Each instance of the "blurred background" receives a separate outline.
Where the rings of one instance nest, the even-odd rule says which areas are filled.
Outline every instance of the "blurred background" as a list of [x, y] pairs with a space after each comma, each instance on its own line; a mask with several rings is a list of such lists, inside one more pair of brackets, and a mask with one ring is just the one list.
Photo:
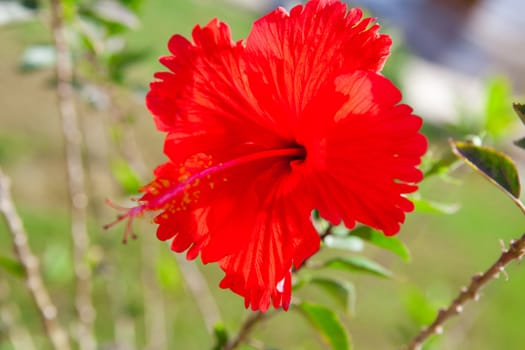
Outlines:
[[[297, 2], [242, 0], [221, 1], [215, 0], [88, 1], [64, 0], [66, 34], [74, 63], [74, 91], [83, 143], [81, 152], [85, 175], [86, 225], [90, 243], [83, 252], [91, 274], [91, 300], [97, 316], [90, 315], [98, 349], [212, 349], [216, 341], [210, 329], [217, 320], [233, 335], [246, 315], [241, 298], [217, 287], [222, 275], [216, 265], [201, 266], [199, 262], [185, 263], [182, 256], [175, 257], [166, 245], [155, 238], [155, 227], [147, 218], [134, 223], [139, 240], [121, 244], [122, 225], [106, 232], [101, 227], [114, 219], [115, 211], [104, 203], [105, 197], [124, 204], [140, 185], [150, 180], [152, 168], [164, 161], [162, 152], [163, 134], [157, 132], [144, 105], [144, 97], [154, 72], [164, 70], [157, 58], [168, 53], [166, 43], [173, 33], [189, 36], [195, 24], [204, 24], [216, 17], [230, 25], [235, 40], [245, 38], [253, 21], [279, 4], [288, 8]], [[383, 72], [401, 88], [405, 99], [425, 121], [424, 131], [430, 140], [430, 150], [423, 166], [427, 167], [449, 157], [447, 138], [480, 140], [510, 154], [521, 166], [523, 153], [511, 143], [525, 131], [512, 111], [511, 101], [524, 102], [525, 84], [525, 2], [518, 0], [357, 0], [348, 4], [365, 8], [394, 39], [393, 52]], [[364, 256], [392, 271], [393, 278], [378, 278], [370, 273], [328, 272], [353, 285], [350, 306], [344, 307], [318, 289], [304, 287], [295, 294], [299, 299], [312, 300], [334, 308], [342, 319], [356, 349], [397, 349], [434, 318], [437, 308], [448, 303], [473, 274], [486, 269], [501, 254], [500, 242], [523, 235], [525, 219], [511, 201], [477, 174], [457, 165], [445, 167], [422, 183], [419, 205], [397, 236], [410, 250], [410, 261], [364, 242], [334, 249], [324, 249], [313, 261], [344, 254]], [[55, 54], [50, 23], [50, 6], [45, 2], [29, 1], [0, 1], [0, 167], [12, 180], [13, 196], [29, 236], [29, 244], [40, 259], [42, 274], [59, 311], [59, 320], [74, 340], [79, 335], [75, 306], [75, 283], [64, 140], [56, 98]], [[525, 270], [515, 263], [507, 271], [510, 279], [501, 278], [484, 289], [481, 300], [466, 307], [462, 316], [448, 323], [443, 335], [429, 343], [425, 349], [523, 349]], [[46, 349], [51, 348], [21, 276], [6, 227], [0, 224], [0, 349]], [[298, 312], [276, 314], [255, 330], [253, 343], [240, 349], [325, 349], [324, 344]], [[317, 272], [305, 269], [300, 276], [315, 276]]]

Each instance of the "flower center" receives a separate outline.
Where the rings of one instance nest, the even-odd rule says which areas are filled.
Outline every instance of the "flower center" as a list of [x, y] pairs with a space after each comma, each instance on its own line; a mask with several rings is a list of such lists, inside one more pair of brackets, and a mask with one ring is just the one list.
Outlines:
[[267, 150], [253, 153], [220, 163], [209, 167], [188, 177], [187, 179], [179, 183], [173, 188], [161, 195], [155, 203], [155, 207], [160, 208], [164, 206], [188, 186], [198, 180], [208, 177], [213, 174], [218, 173], [230, 168], [263, 159], [272, 158], [280, 158], [284, 157], [289, 158], [292, 160], [304, 160], [306, 155], [304, 147], [297, 145], [298, 146], [287, 148]]
[[118, 215], [116, 220], [104, 226], [104, 230], [112, 227], [116, 224], [124, 220], [128, 220], [124, 234], [123, 241], [125, 243], [128, 237], [136, 238], [131, 226], [133, 218], [140, 215], [148, 210], [158, 210], [163, 208], [180, 194], [187, 190], [189, 186], [195, 183], [199, 180], [235, 167], [263, 159], [274, 158], [287, 158], [291, 161], [303, 161], [306, 157], [306, 150], [302, 145], [296, 144], [290, 147], [266, 150], [252, 153], [217, 164], [204, 169], [188, 177], [183, 181], [179, 182], [174, 186], [153, 199], [143, 202], [135, 207], [129, 208], [120, 207], [107, 200], [106, 203], [119, 211], [124, 211], [124, 213]]

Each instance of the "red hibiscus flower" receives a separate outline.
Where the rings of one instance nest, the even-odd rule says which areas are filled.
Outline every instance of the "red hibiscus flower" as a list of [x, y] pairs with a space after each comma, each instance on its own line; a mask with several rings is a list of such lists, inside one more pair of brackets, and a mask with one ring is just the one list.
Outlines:
[[159, 130], [167, 133], [164, 150], [169, 160], [155, 170], [155, 180], [145, 187], [138, 206], [121, 215], [118, 219], [132, 218], [146, 211], [158, 211], [155, 221], [158, 225], [157, 235], [160, 240], [171, 240], [171, 249], [177, 252], [187, 251], [188, 260], [200, 256], [204, 263], [217, 262], [226, 274], [220, 285], [244, 297], [246, 307], [265, 312], [271, 305], [288, 309], [291, 297], [291, 270], [298, 267], [320, 248], [320, 239], [311, 222], [312, 210], [317, 209], [320, 215], [334, 225], [342, 223], [350, 229], [358, 222], [383, 231], [387, 236], [397, 233], [407, 213], [415, 207], [404, 195], [416, 190], [422, 174], [416, 167], [426, 149], [426, 140], [419, 132], [422, 119], [413, 115], [410, 107], [400, 103], [401, 94], [392, 83], [379, 73], [389, 53], [391, 38], [378, 32], [379, 26], [370, 18], [362, 19], [362, 10], [349, 9], [337, 0], [313, 0], [302, 6], [296, 6], [289, 12], [278, 9], [256, 21], [246, 41], [233, 42], [227, 24], [213, 20], [204, 27], [195, 26], [191, 41], [179, 35], [172, 36], [168, 45], [171, 55], [159, 59], [170, 71], [157, 73], [146, 101]]

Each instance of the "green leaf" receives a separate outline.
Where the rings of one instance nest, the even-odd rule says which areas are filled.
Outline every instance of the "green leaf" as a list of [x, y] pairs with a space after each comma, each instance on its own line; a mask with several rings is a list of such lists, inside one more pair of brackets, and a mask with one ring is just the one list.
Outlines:
[[[513, 108], [523, 124], [525, 125], [525, 104], [513, 103]], [[518, 140], [514, 141], [514, 144], [519, 147], [523, 149], [525, 149], [525, 137]]]
[[0, 256], [0, 267], [15, 276], [23, 278], [25, 275], [25, 271], [23, 266], [17, 261], [13, 259], [4, 256]]
[[119, 0], [119, 2], [131, 10], [132, 10], [136, 15], [144, 2], [144, 0]]
[[403, 259], [403, 260], [408, 261], [410, 260], [410, 254], [408, 249], [406, 246], [399, 238], [390, 236], [388, 237], [380, 232], [373, 229], [367, 226], [363, 226], [353, 230], [349, 232], [349, 235], [358, 237], [376, 246], [387, 250], [395, 254]]
[[51, 282], [64, 283], [70, 282], [74, 275], [72, 264], [71, 252], [67, 244], [57, 244], [47, 245], [42, 260], [42, 269], [45, 275]]
[[525, 149], [525, 137], [523, 138], [522, 138], [513, 142], [515, 145], [523, 149]]
[[455, 142], [451, 141], [451, 146], [454, 153], [458, 156], [473, 169], [482, 175], [516, 201], [520, 195], [520, 185], [517, 168], [511, 158], [503, 153], [491, 148], [483, 146], [477, 146], [470, 143], [462, 142]]
[[409, 316], [415, 324], [419, 327], [430, 324], [436, 316], [437, 308], [429, 299], [429, 296], [425, 294], [422, 290], [414, 287], [408, 287], [403, 294], [405, 308]]
[[524, 125], [525, 125], [525, 104], [515, 103], [513, 103], [513, 108], [515, 112], [518, 116]]
[[319, 332], [325, 342], [334, 350], [346, 350], [351, 349], [349, 341], [349, 337], [346, 330], [334, 311], [323, 306], [307, 302], [302, 302], [295, 307], [306, 319], [312, 326], [315, 329]]
[[415, 207], [415, 211], [424, 213], [435, 214], [448, 214], [448, 215], [456, 213], [460, 207], [458, 204], [454, 204], [440, 203], [420, 198], [409, 198], [414, 203]]
[[140, 22], [134, 11], [129, 8], [124, 4], [113, 1], [98, 1], [91, 4], [86, 3], [79, 7], [78, 12], [80, 16], [96, 24], [97, 26], [102, 28], [108, 37], [110, 37], [121, 34], [130, 29], [135, 29], [139, 26]]
[[147, 51], [143, 49], [139, 49], [135, 50], [125, 50], [113, 53], [107, 58], [108, 72], [109, 77], [113, 82], [121, 84], [124, 80], [125, 74], [126, 69], [135, 64], [139, 62], [147, 56]]
[[19, 0], [18, 3], [27, 9], [32, 10], [38, 10], [41, 6], [41, 5], [38, 0]]
[[214, 327], [213, 331], [216, 342], [213, 348], [213, 350], [219, 350], [224, 349], [225, 345], [228, 343], [229, 337], [228, 333], [226, 329], [222, 323], [217, 323]]
[[323, 267], [356, 272], [360, 272], [367, 273], [386, 278], [390, 278], [392, 274], [389, 270], [377, 263], [364, 257], [356, 256], [348, 256], [344, 257], [339, 257], [331, 259], [325, 262], [322, 266]]
[[501, 136], [508, 128], [514, 120], [514, 116], [510, 107], [510, 94], [511, 90], [509, 80], [503, 77], [497, 77], [488, 82], [487, 87], [487, 97], [485, 111], [486, 116], [485, 121], [485, 130], [494, 136]]
[[424, 174], [424, 178], [426, 179], [432, 176], [437, 175], [443, 174], [447, 173], [452, 166], [458, 161], [452, 152], [447, 152], [439, 158], [430, 160], [425, 163], [427, 163], [422, 169]]
[[122, 160], [116, 160], [112, 162], [112, 171], [117, 181], [125, 192], [125, 193], [130, 194], [136, 194], [141, 184], [138, 176], [135, 171], [131, 168], [127, 162]]
[[66, 23], [66, 24], [70, 24], [75, 20], [77, 13], [77, 6], [80, 1], [81, 0], [61, 0], [61, 4], [62, 8], [63, 18]]
[[113, 1], [99, 1], [92, 5], [91, 7], [96, 14], [101, 18], [109, 22], [113, 22], [132, 29], [137, 28], [140, 22], [136, 14], [123, 4]]
[[354, 313], [355, 309], [355, 288], [353, 284], [349, 282], [337, 280], [329, 278], [313, 278], [309, 280], [310, 284], [317, 286], [322, 289], [331, 296], [344, 308], [345, 312], [349, 312]]
[[364, 247], [363, 240], [357, 237], [353, 236], [344, 236], [344, 237], [336, 235], [329, 235], [324, 238], [324, 244], [331, 248], [342, 249], [351, 251], [356, 252], [362, 251]]

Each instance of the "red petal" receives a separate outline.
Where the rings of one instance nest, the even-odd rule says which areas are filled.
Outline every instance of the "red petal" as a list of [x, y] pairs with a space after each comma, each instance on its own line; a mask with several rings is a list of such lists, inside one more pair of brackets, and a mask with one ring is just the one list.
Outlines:
[[391, 42], [390, 37], [378, 34], [378, 25], [370, 26], [372, 19], [361, 20], [362, 10], [354, 8], [347, 12], [346, 5], [338, 1], [309, 1], [304, 7], [300, 5], [293, 8], [289, 14], [282, 9], [278, 9], [256, 21], [247, 40], [247, 62], [249, 66], [251, 87], [264, 110], [269, 111], [275, 118], [279, 118], [281, 127], [293, 130], [295, 122], [310, 100], [318, 94], [325, 83], [337, 75], [351, 72], [357, 69], [377, 71], [381, 69], [388, 55]]
[[[402, 195], [414, 191], [417, 187], [405, 183], [414, 183], [422, 180], [422, 174], [416, 167], [426, 149], [426, 139], [417, 132], [421, 125], [420, 118], [411, 114], [411, 109], [404, 105], [397, 105], [401, 97], [400, 92], [385, 78], [373, 72], [359, 71], [336, 78], [334, 95], [343, 94], [347, 101], [339, 105], [339, 109], [331, 119], [317, 119], [317, 124], [303, 127], [304, 136], [300, 137], [305, 143], [308, 155], [303, 170], [309, 173], [308, 178], [310, 191], [322, 216], [337, 225], [342, 219], [348, 227], [352, 227], [356, 221], [384, 231], [385, 234], [393, 234], [399, 231], [399, 224], [404, 221], [405, 212], [413, 210], [413, 205]], [[326, 100], [310, 106], [312, 115], [326, 110]], [[315, 122], [314, 117], [306, 117], [305, 121]], [[335, 99], [340, 102], [340, 96]]]
[[293, 207], [302, 202], [291, 198], [286, 198], [286, 202], [280, 200], [273, 203], [271, 207], [258, 212], [250, 230], [246, 233], [251, 236], [244, 248], [220, 261], [220, 266], [225, 272], [225, 276], [220, 285], [223, 288], [228, 288], [244, 297], [246, 307], [251, 306], [252, 310], [266, 311], [270, 304], [287, 309], [290, 303], [291, 293], [291, 279], [290, 272], [292, 265], [299, 266], [308, 257], [317, 251], [319, 247], [319, 237], [309, 220], [309, 214], [302, 209]]
[[151, 84], [151, 89], [146, 99], [147, 106], [153, 114], [158, 128], [169, 133], [166, 143], [165, 152], [175, 164], [182, 162], [189, 156], [198, 152], [208, 153], [218, 160], [234, 157], [228, 152], [236, 148], [233, 152], [241, 153], [237, 146], [256, 143], [261, 146], [269, 146], [282, 145], [284, 141], [274, 120], [267, 116], [266, 112], [261, 110], [249, 87], [245, 70], [244, 47], [239, 43], [231, 42], [229, 27], [225, 24], [214, 20], [204, 27], [196, 26], [192, 33], [194, 44], [179, 35], [173, 36], [168, 45], [173, 56], [162, 57], [161, 61], [173, 72], [156, 73], [157, 81]]
[[[311, 203], [303, 194], [299, 186], [301, 179], [294, 175], [288, 160], [264, 159], [259, 161], [236, 167], [230, 172], [215, 175], [182, 193], [168, 204], [155, 220], [159, 224], [158, 237], [163, 240], [173, 238], [171, 248], [178, 252], [188, 249], [188, 258], [194, 258], [199, 252], [204, 263], [218, 261], [225, 272], [225, 277], [221, 285], [245, 297], [246, 303], [254, 309], [266, 310], [271, 303], [287, 308], [290, 301], [289, 271], [293, 266], [298, 267], [319, 248], [319, 238], [310, 221]], [[166, 165], [155, 171], [159, 178], [153, 183], [167, 186], [148, 187], [142, 200], [153, 202], [171, 188], [180, 172], [174, 172], [170, 165]], [[182, 198], [192, 198], [192, 191], [199, 191], [199, 198], [186, 202]], [[185, 167], [191, 171], [193, 162], [186, 162]], [[213, 183], [213, 190], [208, 186]], [[282, 280], [282, 287], [277, 287]]]
[[[387, 235], [396, 233], [407, 212], [413, 210], [413, 204], [403, 196], [415, 190], [422, 176], [417, 167], [426, 148], [426, 141], [418, 131], [422, 122], [407, 105], [398, 105], [402, 95], [389, 81], [377, 74], [389, 53], [390, 37], [380, 34], [372, 19], [362, 19], [362, 11], [354, 8], [347, 12], [346, 5], [337, 0], [311, 0], [306, 5], [293, 8], [289, 14], [278, 9], [256, 22], [245, 47], [232, 41], [227, 25], [214, 20], [204, 27], [196, 26], [192, 34], [193, 43], [178, 34], [170, 40], [168, 47], [172, 54], [160, 60], [171, 71], [158, 73], [146, 100], [159, 130], [167, 132], [164, 150], [170, 161], [155, 171], [156, 180], [146, 187], [140, 205], [128, 215], [132, 216], [147, 210], [163, 210], [154, 220], [159, 224], [157, 235], [160, 240], [172, 239], [171, 248], [177, 252], [187, 250], [190, 260], [200, 254], [204, 263], [218, 261], [225, 274], [220, 287], [231, 289], [244, 297], [246, 306], [264, 311], [271, 305], [288, 309], [291, 297], [291, 267], [297, 268], [319, 248], [319, 238], [310, 221], [310, 212], [315, 207], [332, 223], [343, 221], [349, 228], [358, 222], [383, 230]], [[283, 158], [259, 159], [215, 173], [204, 171], [218, 164], [234, 164], [235, 159], [257, 152], [295, 147], [298, 143], [305, 147], [307, 155], [304, 161]]]

